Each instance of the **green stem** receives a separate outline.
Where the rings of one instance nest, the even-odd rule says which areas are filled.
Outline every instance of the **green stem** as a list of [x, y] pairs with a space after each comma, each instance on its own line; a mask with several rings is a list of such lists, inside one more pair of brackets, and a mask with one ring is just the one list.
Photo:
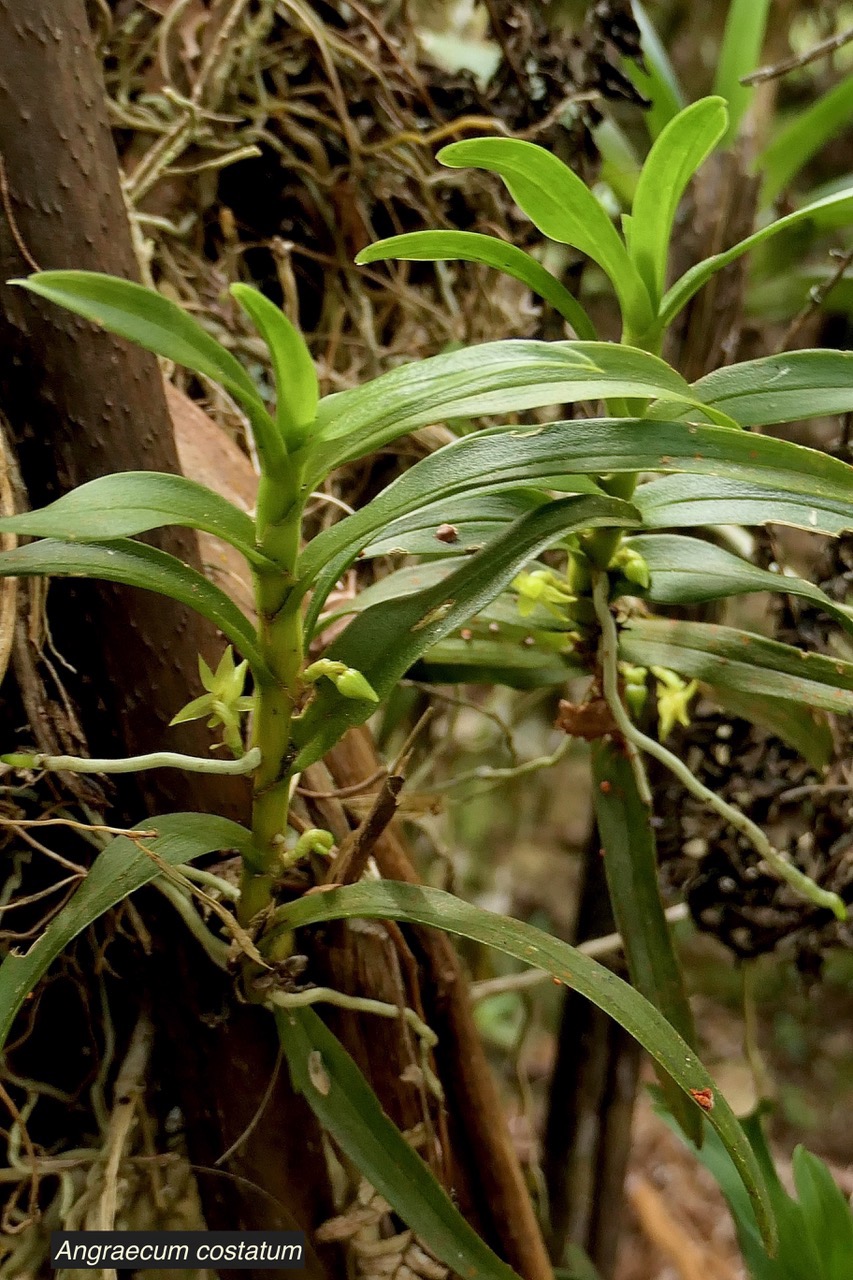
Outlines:
[[270, 676], [259, 678], [256, 688], [253, 745], [261, 750], [261, 761], [254, 778], [252, 829], [259, 860], [255, 867], [244, 866], [239, 915], [244, 924], [269, 905], [278, 865], [281, 841], [287, 827], [292, 771], [291, 724], [302, 686], [303, 642], [301, 604], [293, 589], [300, 541], [302, 508], [299, 470], [292, 466], [289, 472], [262, 477], [259, 489], [257, 523], [259, 548], [276, 567], [271, 570], [257, 568], [254, 576], [259, 646]]
[[604, 695], [619, 730], [628, 745], [653, 757], [665, 766], [689, 792], [711, 808], [746, 838], [777, 877], [785, 881], [800, 895], [815, 905], [832, 911], [839, 920], [847, 919], [846, 905], [837, 894], [823, 889], [788, 861], [770, 842], [766, 834], [739, 809], [727, 802], [699, 781], [685, 763], [654, 739], [642, 733], [633, 723], [621, 700], [618, 684], [618, 632], [609, 604], [609, 583], [606, 573], [596, 572], [593, 583], [593, 600], [601, 631], [601, 658]]

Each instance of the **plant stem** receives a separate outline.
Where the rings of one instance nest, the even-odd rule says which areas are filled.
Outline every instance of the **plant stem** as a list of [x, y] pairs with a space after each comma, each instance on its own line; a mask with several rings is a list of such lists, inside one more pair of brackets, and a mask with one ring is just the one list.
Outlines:
[[261, 751], [261, 762], [255, 774], [252, 825], [259, 866], [244, 865], [239, 916], [244, 925], [269, 904], [279, 856], [280, 838], [286, 830], [289, 806], [292, 756], [290, 743], [292, 718], [300, 694], [303, 657], [302, 617], [299, 597], [294, 590], [301, 529], [300, 469], [291, 465], [287, 471], [262, 476], [259, 488], [257, 524], [258, 547], [275, 564], [275, 569], [256, 568], [254, 578], [258, 620], [258, 640], [270, 677], [260, 677], [256, 686], [253, 745]]
[[642, 733], [633, 723], [621, 700], [618, 684], [618, 631], [609, 606], [609, 583], [606, 573], [596, 571], [593, 582], [593, 600], [601, 631], [601, 659], [604, 695], [619, 730], [628, 746], [647, 753], [664, 765], [688, 791], [710, 807], [747, 839], [759, 855], [777, 876], [789, 884], [795, 891], [818, 907], [831, 910], [840, 921], [847, 918], [846, 905], [837, 894], [823, 889], [793, 865], [772, 845], [764, 832], [739, 809], [724, 800], [698, 780], [685, 763], [654, 739]]

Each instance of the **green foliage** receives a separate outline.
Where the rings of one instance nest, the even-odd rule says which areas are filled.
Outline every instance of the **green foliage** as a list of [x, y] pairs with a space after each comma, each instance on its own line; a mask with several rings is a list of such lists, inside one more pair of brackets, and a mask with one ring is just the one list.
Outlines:
[[853, 77], [847, 77], [820, 98], [806, 110], [797, 112], [793, 119], [779, 131], [758, 159], [758, 168], [762, 175], [761, 201], [768, 206], [784, 192], [792, 180], [817, 152], [831, 139], [847, 127], [853, 114]]
[[78, 542], [74, 533], [71, 540], [45, 538], [3, 553], [0, 557], [0, 577], [17, 576], [74, 577], [116, 582], [166, 596], [188, 606], [213, 623], [248, 660], [257, 677], [265, 673], [266, 665], [258, 646], [254, 628], [228, 596], [203, 576], [171, 555], [142, 543], [127, 539], [118, 539], [96, 543]]
[[[203, 328], [166, 298], [130, 283], [84, 272], [45, 272], [18, 284], [224, 386], [248, 416], [262, 470], [256, 519], [184, 478], [140, 472], [96, 480], [43, 509], [0, 521], [0, 529], [40, 539], [0, 555], [0, 576], [88, 576], [162, 593], [196, 610], [221, 630], [229, 644], [215, 672], [202, 667], [203, 694], [176, 712], [174, 723], [204, 716], [256, 778], [251, 832], [204, 814], [149, 819], [156, 840], [118, 838], [100, 855], [87, 879], [26, 956], [9, 956], [0, 969], [0, 1032], [5, 1036], [25, 996], [68, 942], [106, 910], [159, 873], [144, 847], [177, 864], [222, 848], [237, 848], [245, 863], [238, 917], [272, 963], [286, 953], [292, 930], [319, 921], [362, 916], [432, 925], [544, 968], [604, 1008], [650, 1051], [684, 1129], [699, 1137], [698, 1098], [711, 1082], [690, 1047], [693, 1026], [658, 889], [645, 753], [680, 769], [662, 742], [674, 722], [687, 723], [699, 680], [726, 708], [771, 727], [815, 763], [826, 761], [832, 744], [824, 712], [853, 712], [853, 665], [730, 628], [647, 617], [635, 604], [683, 605], [773, 589], [806, 599], [849, 633], [853, 614], [803, 579], [764, 571], [704, 538], [660, 530], [783, 523], [831, 535], [853, 528], [853, 468], [824, 454], [748, 429], [853, 409], [853, 357], [844, 352], [796, 351], [719, 369], [691, 386], [658, 355], [666, 327], [715, 272], [788, 229], [829, 227], [853, 208], [851, 188], [817, 199], [694, 267], [665, 292], [674, 219], [689, 181], [721, 139], [731, 139], [750, 97], [737, 81], [758, 58], [768, 4], [733, 0], [714, 95], [681, 110], [681, 91], [640, 7], [654, 140], [620, 235], [601, 202], [571, 169], [538, 145], [510, 138], [471, 139], [443, 149], [441, 163], [495, 172], [542, 235], [584, 253], [607, 275], [622, 311], [624, 343], [600, 343], [581, 304], [531, 255], [494, 237], [459, 231], [411, 233], [369, 247], [359, 261], [457, 259], [485, 264], [521, 280], [573, 326], [577, 342], [496, 341], [400, 366], [357, 388], [322, 398], [305, 340], [275, 305], [245, 285], [231, 291], [270, 348], [277, 407], [271, 416], [248, 372]], [[488, 914], [445, 894], [398, 884], [362, 883], [279, 906], [276, 881], [291, 857], [329, 848], [329, 833], [309, 832], [301, 845], [288, 825], [293, 777], [385, 703], [407, 672], [432, 681], [494, 681], [516, 688], [558, 687], [575, 674], [598, 675], [622, 741], [597, 741], [592, 751], [596, 809], [614, 907], [636, 991], [588, 958], [530, 926]], [[279, 1030], [295, 1083], [346, 1153], [437, 1255], [461, 1274], [510, 1278], [389, 1121], [343, 1048], [311, 1011], [277, 1010]], [[504, 419], [460, 438], [411, 467], [362, 507], [302, 546], [304, 503], [334, 470], [432, 422], [487, 417]], [[775, 1213], [784, 1236], [791, 1215], [760, 1146], [752, 1147], [721, 1097], [707, 1114], [739, 1212], [751, 1214], [749, 1248], [773, 1249]], [[197, 571], [133, 538], [170, 523], [221, 537], [245, 557], [255, 581], [257, 627]], [[792, 867], [746, 817], [688, 777], [770, 866], [810, 901], [844, 915], [843, 903]], [[356, 559], [394, 552], [421, 556], [332, 612], [322, 612], [337, 579]], [[839, 1241], [847, 1230], [819, 1166], [803, 1153], [798, 1159], [799, 1212]], [[780, 189], [810, 154], [804, 131], [791, 126], [789, 145], [768, 154], [768, 190]], [[642, 735], [626, 711], [657, 689], [658, 738]], [[848, 98], [840, 90], [814, 110], [817, 133], [827, 136]], [[584, 417], [542, 422], [542, 409], [581, 402]], [[346, 622], [320, 656], [307, 655], [332, 619]], [[244, 755], [242, 715], [252, 708], [251, 750]]]
[[[605, 852], [605, 868], [615, 923], [624, 941], [633, 981], [639, 991], [657, 1008], [685, 1042], [695, 1047], [696, 1035], [682, 975], [658, 887], [656, 845], [649, 808], [643, 804], [633, 783], [631, 768], [622, 748], [600, 739], [592, 745], [593, 801], [601, 844]], [[701, 1143], [702, 1127], [701, 1112], [679, 1090], [677, 1084], [664, 1074], [659, 1078], [670, 1109], [693, 1140]]]
[[725, 132], [727, 120], [723, 99], [710, 97], [698, 101], [675, 116], [658, 136], [643, 167], [634, 197], [631, 216], [630, 252], [655, 306], [659, 306], [664, 290], [672, 227], [677, 209], [689, 182]]
[[277, 398], [276, 423], [290, 451], [299, 447], [315, 421], [319, 403], [319, 386], [312, 358], [302, 335], [277, 306], [256, 290], [244, 285], [232, 285], [230, 292], [250, 317], [269, 350], [273, 366]]
[[356, 258], [356, 263], [363, 264], [386, 260], [431, 261], [460, 260], [479, 263], [496, 268], [528, 285], [533, 292], [551, 304], [572, 327], [578, 339], [595, 340], [597, 336], [591, 321], [573, 295], [537, 260], [516, 246], [492, 236], [462, 231], [424, 231], [395, 236], [367, 247]]
[[501, 177], [518, 205], [538, 229], [551, 240], [573, 246], [597, 263], [609, 278], [620, 300], [626, 324], [633, 333], [645, 333], [652, 321], [652, 306], [648, 290], [602, 205], [577, 175], [556, 157], [536, 144], [509, 138], [483, 138], [454, 143], [442, 149], [437, 158], [450, 167], [474, 167], [496, 173]]
[[847, 1280], [853, 1255], [853, 1211], [824, 1163], [800, 1145], [796, 1148], [792, 1161], [796, 1198], [792, 1198], [784, 1188], [775, 1170], [759, 1112], [748, 1118], [743, 1125], [765, 1178], [779, 1230], [779, 1249], [775, 1255], [768, 1252], [762, 1240], [751, 1205], [744, 1194], [740, 1179], [727, 1152], [714, 1133], [708, 1132], [701, 1150], [693, 1149], [721, 1187], [731, 1210], [737, 1229], [738, 1239], [751, 1280]]
[[686, 105], [684, 94], [669, 58], [640, 0], [633, 0], [632, 8], [641, 34], [641, 45], [646, 71], [640, 69], [633, 60], [625, 60], [624, 70], [639, 91], [651, 104], [649, 109], [644, 112], [644, 119], [652, 138], [657, 138], [664, 128]]
[[658, 619], [633, 618], [625, 622], [620, 639], [620, 653], [627, 661], [645, 666], [657, 665], [703, 681], [717, 688], [784, 698], [793, 698], [802, 705], [847, 714], [853, 711], [853, 663], [807, 651], [725, 626]]
[[494, 948], [526, 964], [542, 969], [581, 993], [621, 1024], [643, 1045], [699, 1109], [693, 1092], [711, 1088], [715, 1106], [706, 1114], [710, 1124], [720, 1136], [738, 1170], [766, 1239], [772, 1238], [774, 1229], [757, 1171], [758, 1164], [732, 1112], [697, 1057], [656, 1008], [629, 985], [573, 947], [532, 926], [479, 908], [443, 891], [391, 881], [355, 884], [302, 898], [278, 909], [275, 925], [290, 930], [326, 920], [353, 918], [388, 919], [430, 925]]
[[182, 476], [147, 471], [129, 472], [101, 477], [70, 491], [44, 508], [0, 520], [0, 531], [46, 538], [57, 537], [65, 541], [98, 542], [127, 538], [168, 525], [190, 527], [216, 536], [231, 544], [253, 563], [265, 563], [255, 545], [255, 527], [251, 518], [220, 495]]
[[325, 1128], [373, 1186], [406, 1222], [455, 1273], [477, 1280], [519, 1280], [515, 1272], [497, 1258], [458, 1211], [419, 1156], [384, 1113], [376, 1097], [354, 1061], [310, 1008], [276, 1012], [276, 1022], [295, 1088], [303, 1094]]
[[729, 122], [725, 142], [732, 142], [751, 101], [754, 90], [740, 83], [741, 78], [755, 70], [759, 64], [770, 8], [770, 0], [730, 0], [722, 45], [717, 63], [713, 89], [727, 101], [729, 112]]

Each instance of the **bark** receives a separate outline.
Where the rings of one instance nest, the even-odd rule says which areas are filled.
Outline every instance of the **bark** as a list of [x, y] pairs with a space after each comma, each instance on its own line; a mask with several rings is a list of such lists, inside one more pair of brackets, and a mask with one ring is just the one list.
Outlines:
[[[106, 113], [100, 71], [86, 22], [84, 0], [0, 0], [0, 281], [28, 274], [34, 266], [87, 268], [135, 278], [137, 270]], [[26, 292], [2, 283], [0, 287], [0, 403], [10, 423], [23, 479], [34, 506], [100, 474], [128, 469], [178, 470], [178, 459], [157, 360], [56, 307], [34, 301]], [[197, 692], [197, 653], [214, 658], [223, 645], [211, 626], [170, 601], [108, 586], [54, 583], [50, 593], [53, 641], [79, 671], [79, 678], [62, 673], [94, 754], [133, 753], [163, 747], [171, 714]], [[197, 1024], [198, 1009], [228, 1010], [228, 991], [194, 944], [164, 916], [159, 931], [161, 985], [152, 1003], [168, 1038], [194, 1163], [208, 1164], [234, 1142], [258, 1106], [269, 1081], [275, 1050], [269, 1018], [246, 1010], [214, 1027]], [[310, 1227], [327, 1212], [326, 1177], [316, 1126], [302, 1101], [293, 1099], [283, 1078], [265, 1119], [239, 1153], [240, 1176], [200, 1180], [210, 1228], [265, 1227], [270, 1223], [270, 1198], [292, 1207], [301, 1224]], [[248, 788], [243, 782], [160, 770], [115, 793], [119, 816], [183, 809], [248, 816]], [[185, 531], [167, 530], [156, 544], [196, 566], [200, 564], [195, 538]], [[167, 736], [173, 749], [204, 755], [207, 749], [204, 726], [192, 723]]]

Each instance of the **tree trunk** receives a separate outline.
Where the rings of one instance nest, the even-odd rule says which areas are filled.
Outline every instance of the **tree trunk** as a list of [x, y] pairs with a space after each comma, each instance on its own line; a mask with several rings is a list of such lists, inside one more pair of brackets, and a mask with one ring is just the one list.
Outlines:
[[[84, 0], [0, 0], [0, 281], [28, 274], [33, 268], [84, 268], [139, 278], [105, 108], [100, 70], [86, 21]], [[179, 470], [178, 460], [157, 359], [18, 289], [0, 282], [0, 403], [10, 422], [24, 483], [34, 506], [96, 476], [127, 469]], [[171, 601], [108, 585], [55, 583], [50, 590], [53, 641], [80, 676], [63, 674], [93, 754], [136, 753], [168, 746], [197, 755], [208, 751], [204, 727], [195, 723], [167, 732], [173, 712], [198, 693], [197, 653], [213, 659], [223, 644], [209, 624]], [[243, 1130], [263, 1097], [276, 1054], [270, 1018], [247, 1010], [215, 1027], [199, 1025], [199, 1009], [227, 1007], [228, 987], [197, 947], [164, 917], [159, 935], [158, 989], [152, 1003], [170, 1047], [193, 1163], [204, 1166], [220, 1155]], [[238, 1154], [238, 1178], [224, 1174], [199, 1180], [210, 1228], [270, 1227], [272, 1198], [308, 1229], [329, 1213], [326, 1172], [315, 1123], [306, 1106], [290, 1093], [285, 1072], [265, 1117]], [[120, 788], [117, 808], [135, 819], [166, 810], [212, 811], [246, 820], [249, 800], [246, 781], [158, 770]], [[199, 567], [198, 544], [190, 532], [171, 528], [152, 539], [162, 548]]]

